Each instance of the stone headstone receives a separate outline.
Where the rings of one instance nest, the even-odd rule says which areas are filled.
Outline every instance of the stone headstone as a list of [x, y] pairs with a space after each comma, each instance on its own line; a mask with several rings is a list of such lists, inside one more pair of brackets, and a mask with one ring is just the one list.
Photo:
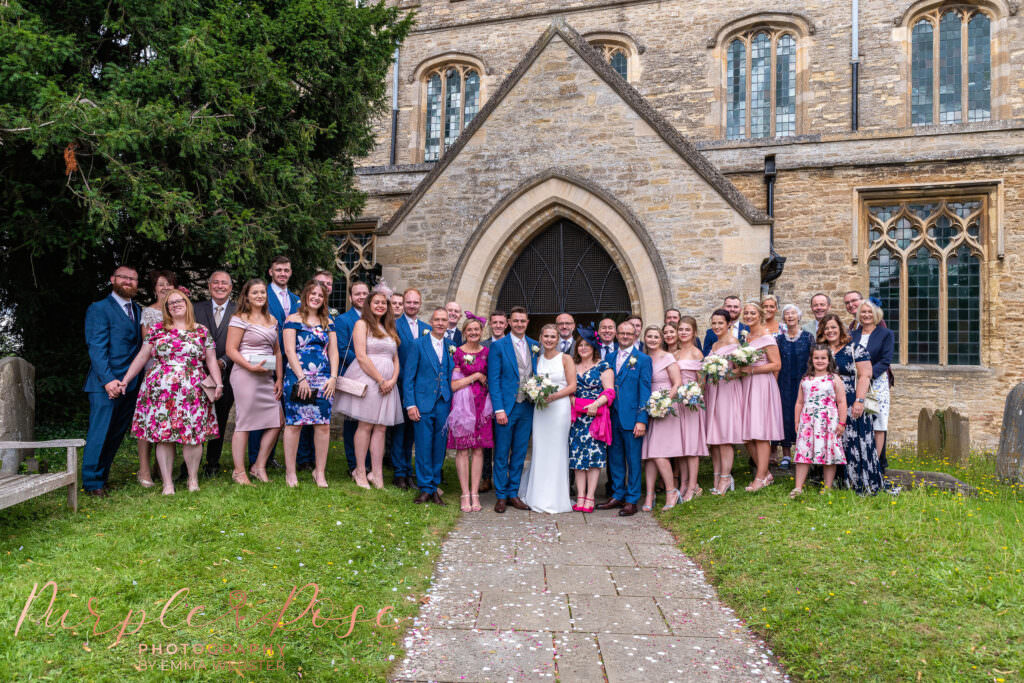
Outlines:
[[917, 448], [919, 456], [939, 456], [942, 452], [942, 425], [940, 417], [931, 408], [921, 408], [918, 419], [918, 429]]
[[960, 464], [966, 463], [970, 454], [969, 421], [968, 417], [962, 414], [955, 408], [949, 408], [943, 412], [943, 454], [951, 463]]
[[[0, 441], [33, 441], [35, 414], [35, 368], [23, 359], [15, 357], [0, 358]], [[23, 458], [32, 455], [32, 451], [22, 450], [0, 450], [0, 472], [7, 474], [17, 473]]]
[[996, 472], [999, 479], [1024, 482], [1024, 383], [1017, 385], [1008, 395], [1005, 404], [1001, 431], [996, 463]]

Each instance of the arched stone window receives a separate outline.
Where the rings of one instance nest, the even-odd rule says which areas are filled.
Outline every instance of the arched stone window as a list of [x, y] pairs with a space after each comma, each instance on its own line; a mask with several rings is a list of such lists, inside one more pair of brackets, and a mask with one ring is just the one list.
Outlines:
[[791, 28], [774, 28], [770, 27], [755, 27], [727, 39], [725, 52], [726, 134], [727, 139], [782, 137], [795, 135], [797, 131], [797, 37]]
[[950, 124], [990, 120], [992, 116], [992, 53], [994, 12], [991, 8], [972, 5], [942, 3], [909, 15], [907, 25], [910, 29], [910, 116], [912, 125]]
[[638, 80], [640, 71], [639, 64], [639, 55], [644, 51], [642, 47], [638, 47], [632, 37], [622, 33], [588, 33], [584, 37], [602, 56], [605, 62], [624, 79], [632, 83]]
[[862, 209], [866, 226], [869, 292], [880, 300], [887, 326], [894, 332], [896, 345], [894, 362], [928, 365], [981, 365], [982, 272], [986, 259], [990, 214], [990, 194], [975, 189], [952, 193], [898, 193], [865, 201]]
[[451, 147], [459, 135], [478, 113], [481, 105], [481, 82], [480, 69], [474, 65], [458, 63], [447, 63], [426, 70], [423, 76], [424, 99], [425, 103], [423, 161], [437, 161], [445, 151]]

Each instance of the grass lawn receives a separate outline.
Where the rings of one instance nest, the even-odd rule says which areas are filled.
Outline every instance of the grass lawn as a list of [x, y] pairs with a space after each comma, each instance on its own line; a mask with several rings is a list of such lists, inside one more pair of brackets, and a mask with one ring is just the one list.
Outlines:
[[[891, 467], [948, 471], [980, 489], [977, 498], [922, 489], [864, 499], [846, 491], [822, 496], [810, 485], [796, 502], [787, 497], [793, 481], [784, 479], [754, 495], [740, 490], [753, 479], [743, 458], [738, 458], [737, 491], [721, 498], [706, 495], [660, 517], [678, 537], [682, 548], [700, 563], [722, 597], [751, 628], [766, 638], [788, 672], [799, 680], [1010, 681], [1024, 678], [1024, 487], [996, 483], [992, 456], [980, 455], [963, 468], [932, 460], [921, 461], [907, 451], [891, 455]], [[702, 485], [707, 489], [712, 479], [709, 462], [702, 465]]]
[[[402, 657], [402, 633], [427, 587], [441, 540], [458, 515], [458, 506], [412, 505], [413, 494], [389, 487], [382, 491], [362, 491], [348, 478], [340, 445], [333, 444], [328, 467], [329, 490], [317, 489], [307, 473], [300, 473], [300, 487], [288, 490], [281, 473], [271, 474], [272, 483], [246, 487], [231, 484], [228, 471], [213, 481], [201, 480], [201, 491], [190, 495], [183, 485], [174, 497], [162, 497], [159, 487], [145, 491], [135, 483], [135, 443], [128, 440], [115, 461], [112, 496], [103, 500], [80, 495], [80, 513], [67, 510], [63, 490], [0, 512], [0, 680], [161, 680], [167, 678], [194, 680], [383, 680], [394, 660]], [[17, 636], [13, 633], [35, 583], [56, 582], [59, 590], [49, 627], [42, 621], [50, 596], [49, 590], [33, 602]], [[315, 621], [311, 609], [302, 616], [315, 590], [307, 586], [286, 606], [291, 590], [315, 582], [321, 613]], [[167, 654], [171, 644], [211, 644], [204, 654]], [[217, 652], [224, 646], [261, 646], [252, 654]], [[190, 589], [169, 607], [163, 627], [159, 615], [173, 594], [180, 588]], [[140, 653], [140, 645], [161, 645], [164, 654]], [[364, 609], [349, 635], [351, 615], [357, 604]], [[185, 661], [206, 666], [185, 671], [171, 669]], [[382, 628], [373, 623], [379, 609], [394, 608], [381, 618]], [[283, 669], [260, 670], [252, 667], [261, 661]], [[244, 661], [246, 666], [215, 669], [231, 661]], [[200, 604], [190, 626], [184, 624], [189, 611]], [[113, 645], [127, 616], [126, 634]], [[70, 610], [63, 629], [59, 623], [63, 610]], [[89, 613], [88, 597], [99, 619]]]

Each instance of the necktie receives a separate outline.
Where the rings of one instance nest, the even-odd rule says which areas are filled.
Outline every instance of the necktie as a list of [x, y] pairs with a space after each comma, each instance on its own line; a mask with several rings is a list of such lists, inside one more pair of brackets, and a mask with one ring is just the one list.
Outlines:
[[560, 349], [563, 353], [567, 353], [569, 349], [570, 343], [566, 340], [562, 340], [560, 347]]
[[623, 351], [619, 353], [616, 362], [616, 371], [617, 373], [621, 371], [621, 368], [628, 354], [624, 349]]
[[524, 364], [528, 364], [528, 356], [526, 352], [526, 344], [524, 339], [516, 339], [515, 342], [516, 352], [520, 359]]
[[128, 316], [130, 320], [135, 321], [134, 313], [132, 309], [132, 306], [130, 302], [124, 304], [125, 311]]
[[283, 311], [286, 315], [290, 314], [289, 305], [290, 303], [288, 294], [286, 290], [282, 290], [279, 294]]
[[214, 315], [215, 326], [220, 327], [222, 319], [224, 310], [224, 305], [216, 305], [215, 308], [215, 317]]
[[606, 360], [611, 352], [611, 345], [606, 343], [603, 347], [603, 354], [602, 358]]

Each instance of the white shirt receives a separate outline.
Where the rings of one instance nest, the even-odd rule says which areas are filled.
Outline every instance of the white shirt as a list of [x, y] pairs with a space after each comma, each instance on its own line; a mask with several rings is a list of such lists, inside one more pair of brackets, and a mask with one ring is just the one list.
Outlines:
[[431, 340], [436, 354], [438, 359], [439, 364], [443, 364], [443, 338], [439, 339], [432, 334], [431, 335]]
[[131, 300], [130, 299], [126, 299], [111, 291], [111, 296], [115, 299], [122, 311], [135, 322], [135, 315]]
[[290, 297], [287, 290], [279, 287], [276, 283], [271, 283], [271, 288], [281, 305], [286, 317], [291, 314], [290, 306], [291, 304]]
[[615, 352], [615, 347], [613, 342], [601, 342], [601, 358], [605, 361], [608, 357], [608, 355]]

